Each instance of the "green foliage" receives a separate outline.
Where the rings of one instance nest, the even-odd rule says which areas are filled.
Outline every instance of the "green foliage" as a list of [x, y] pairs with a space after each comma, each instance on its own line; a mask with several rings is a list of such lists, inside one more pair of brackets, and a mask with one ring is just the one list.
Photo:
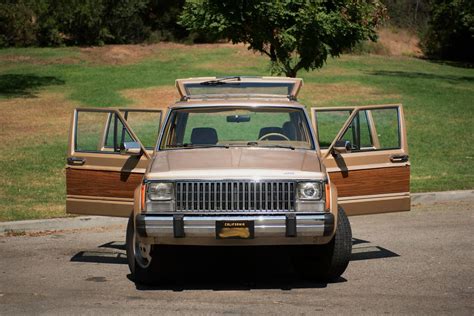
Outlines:
[[431, 18], [428, 29], [423, 41], [423, 49], [426, 55], [430, 57], [445, 59], [458, 60], [472, 62], [474, 61], [474, 6], [471, 0], [431, 0], [432, 7]]
[[6, 1], [0, 4], [0, 47], [15, 46], [25, 46], [30, 45], [36, 42], [36, 33], [37, 27], [33, 10], [23, 1]]
[[344, 0], [310, 1], [302, 0], [281, 0], [277, 1], [263, 0], [249, 2], [244, 0], [235, 1], [205, 0], [196, 2], [192, 1], [186, 3], [179, 22], [191, 31], [214, 34], [231, 39], [234, 44], [242, 42], [248, 44], [250, 49], [261, 52], [269, 57], [272, 63], [272, 69], [274, 73], [283, 73], [291, 77], [295, 76], [300, 69], [311, 70], [322, 67], [328, 56], [339, 56], [344, 50], [349, 49], [359, 42], [367, 39], [376, 40], [376, 34], [375, 29], [383, 17], [385, 9], [378, 0], [368, 1]]
[[169, 41], [179, 40], [188, 36], [189, 32], [183, 27], [177, 24], [178, 17], [181, 13], [185, 0], [150, 0], [148, 4], [147, 13], [144, 18], [145, 24], [154, 31], [149, 38], [150, 42]]
[[149, 34], [149, 28], [143, 22], [142, 15], [147, 7], [149, 0], [118, 1], [110, 0], [106, 0], [105, 13], [102, 15], [106, 16], [105, 25], [110, 35], [113, 43], [138, 43], [143, 41]]
[[66, 2], [58, 0], [49, 0], [45, 9], [41, 13], [39, 19], [41, 27], [41, 44], [46, 45], [52, 45], [64, 43], [78, 45], [99, 45], [107, 43], [133, 43], [143, 41], [148, 33], [140, 15], [146, 7], [147, 1], [143, 0], [118, 1], [108, 0], [73, 0]]
[[[186, 29], [176, 23], [178, 17], [181, 12], [184, 0], [174, 1], [168, 0], [69, 0], [11, 0], [0, 3], [0, 47], [15, 46], [28, 46], [35, 45], [46, 46], [119, 44], [143, 42], [148, 39], [152, 42], [164, 40], [182, 40], [188, 38], [190, 34]], [[192, 34], [191, 39], [198, 42], [202, 38], [207, 39], [206, 35], [199, 36]]]

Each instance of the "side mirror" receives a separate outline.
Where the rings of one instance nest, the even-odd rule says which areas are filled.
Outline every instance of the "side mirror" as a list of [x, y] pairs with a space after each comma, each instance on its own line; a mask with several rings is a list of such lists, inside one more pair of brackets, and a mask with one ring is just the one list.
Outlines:
[[351, 141], [341, 140], [337, 140], [333, 148], [333, 150], [334, 152], [339, 154], [351, 152], [352, 146], [350, 142]]
[[142, 154], [142, 152], [140, 144], [137, 142], [124, 142], [121, 147], [120, 152], [122, 154], [135, 155], [137, 156]]

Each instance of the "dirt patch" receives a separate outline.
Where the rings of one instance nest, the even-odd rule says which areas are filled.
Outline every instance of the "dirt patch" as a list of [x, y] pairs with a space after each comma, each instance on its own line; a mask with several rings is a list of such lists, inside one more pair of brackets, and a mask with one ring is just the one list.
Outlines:
[[205, 50], [212, 50], [219, 48], [227, 47], [236, 49], [236, 56], [241, 58], [251, 56], [259, 56], [251, 51], [247, 50], [245, 45], [242, 44], [234, 45], [230, 43], [206, 44], [197, 44], [189, 45], [174, 43], [158, 43], [147, 45], [109, 45], [97, 47], [86, 47], [76, 48], [77, 53], [71, 56], [57, 57], [39, 57], [19, 54], [13, 55], [0, 55], [0, 62], [13, 63], [25, 63], [39, 65], [62, 64], [74, 64], [111, 65], [121, 65], [137, 63], [147, 58], [155, 58], [162, 61], [167, 61], [174, 57], [170, 52], [171, 51], [186, 53], [190, 50], [200, 51]]
[[44, 92], [38, 94], [38, 97], [32, 98], [16, 98], [0, 101], [0, 141], [3, 145], [12, 144], [18, 145], [35, 139], [36, 141], [47, 140], [50, 135], [57, 139], [66, 139], [69, 127], [72, 110], [79, 105], [66, 99], [63, 93], [48, 93]]
[[79, 56], [57, 57], [37, 57], [25, 55], [2, 55], [0, 58], [0, 62], [15, 63], [25, 63], [37, 65], [42, 65], [63, 64], [77, 64], [85, 61]]
[[400, 95], [392, 94], [387, 94], [373, 87], [347, 82], [349, 83], [324, 84], [307, 83], [302, 89], [300, 96], [302, 103], [313, 106], [317, 105], [318, 106], [330, 105], [336, 102], [347, 102], [348, 105], [360, 105], [370, 103], [371, 101], [383, 98], [400, 98]]
[[6, 230], [3, 234], [0, 234], [0, 237], [39, 237], [51, 235], [60, 235], [69, 233], [88, 232], [106, 232], [113, 231], [119, 229], [125, 230], [125, 225], [121, 224], [113, 224], [115, 225], [110, 225], [102, 227], [90, 227], [73, 229], [53, 230], [36, 231], [14, 230]]
[[81, 58], [90, 63], [97, 64], [130, 64], [135, 63], [145, 58], [150, 57], [158, 53], [159, 49], [159, 45], [106, 45], [108, 46], [80, 48]]
[[180, 51], [185, 52], [191, 50], [211, 50], [222, 47], [232, 47], [233, 45], [229, 43], [215, 44], [199, 44], [189, 45], [174, 43], [157, 43], [159, 44], [141, 45], [109, 45], [101, 47], [89, 47], [80, 49], [82, 59], [86, 62], [94, 64], [106, 64], [119, 65], [136, 63], [147, 58], [155, 58], [162, 61], [167, 61], [172, 58], [173, 54], [170, 54], [170, 50], [178, 52]]
[[132, 100], [133, 104], [129, 107], [140, 108], [146, 108], [165, 109], [169, 106], [175, 103], [180, 97], [175, 87], [165, 86], [167, 87], [159, 87], [140, 89], [134, 89], [126, 90], [122, 91], [122, 95], [127, 98]]
[[401, 29], [394, 30], [390, 29], [380, 29], [378, 33], [379, 37], [379, 43], [385, 48], [389, 55], [396, 56], [421, 56], [422, 54], [419, 44], [419, 37], [405, 30]]

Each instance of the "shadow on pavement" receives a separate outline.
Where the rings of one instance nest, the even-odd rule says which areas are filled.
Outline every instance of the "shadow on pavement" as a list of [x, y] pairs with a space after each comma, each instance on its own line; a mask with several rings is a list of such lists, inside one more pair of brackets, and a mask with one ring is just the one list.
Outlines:
[[[173, 258], [163, 262], [163, 270], [167, 271], [166, 278], [173, 281], [158, 281], [156, 286], [149, 286], [136, 284], [137, 290], [171, 290], [175, 291], [192, 290], [213, 290], [218, 291], [264, 289], [273, 289], [288, 290], [300, 288], [326, 288], [327, 283], [309, 281], [301, 276], [295, 271], [293, 262], [295, 247], [274, 246], [254, 247], [210, 247], [182, 246], [168, 247], [160, 247], [161, 255], [165, 258]], [[70, 259], [74, 262], [87, 262], [111, 264], [127, 264], [124, 242], [108, 242], [91, 251], [81, 251]], [[398, 254], [382, 247], [371, 245], [369, 241], [354, 238], [351, 261], [398, 257]], [[346, 282], [343, 277], [335, 282]]]
[[126, 247], [124, 243], [115, 241], [112, 241], [99, 246], [99, 248], [105, 248], [121, 250], [125, 251]]
[[127, 258], [125, 253], [114, 252], [96, 251], [81, 251], [76, 254], [72, 257], [70, 261], [75, 262], [86, 262], [95, 263], [116, 264], [127, 264]]
[[[233, 291], [246, 291], [256, 289], [276, 289], [286, 291], [299, 288], [325, 288], [328, 283], [315, 282], [304, 279], [295, 272], [292, 261], [292, 249], [288, 247], [199, 247], [183, 246], [178, 248], [164, 247], [160, 250], [163, 256], [173, 251], [173, 261], [163, 263], [166, 275], [154, 282], [155, 286], [136, 284], [136, 289], [146, 291], [169, 290], [175, 291], [194, 290]], [[341, 278], [337, 282], [345, 282], [345, 279]]]

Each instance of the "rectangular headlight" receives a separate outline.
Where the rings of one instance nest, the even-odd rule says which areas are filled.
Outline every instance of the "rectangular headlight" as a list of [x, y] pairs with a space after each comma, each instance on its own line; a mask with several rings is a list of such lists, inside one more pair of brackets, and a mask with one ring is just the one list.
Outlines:
[[174, 187], [173, 183], [165, 182], [167, 183], [161, 182], [152, 182], [147, 184], [147, 196], [149, 200], [156, 201], [168, 201], [173, 199], [174, 191]]
[[297, 198], [301, 200], [321, 200], [321, 199], [323, 195], [323, 191], [322, 184], [319, 182], [301, 182], [297, 184]]

